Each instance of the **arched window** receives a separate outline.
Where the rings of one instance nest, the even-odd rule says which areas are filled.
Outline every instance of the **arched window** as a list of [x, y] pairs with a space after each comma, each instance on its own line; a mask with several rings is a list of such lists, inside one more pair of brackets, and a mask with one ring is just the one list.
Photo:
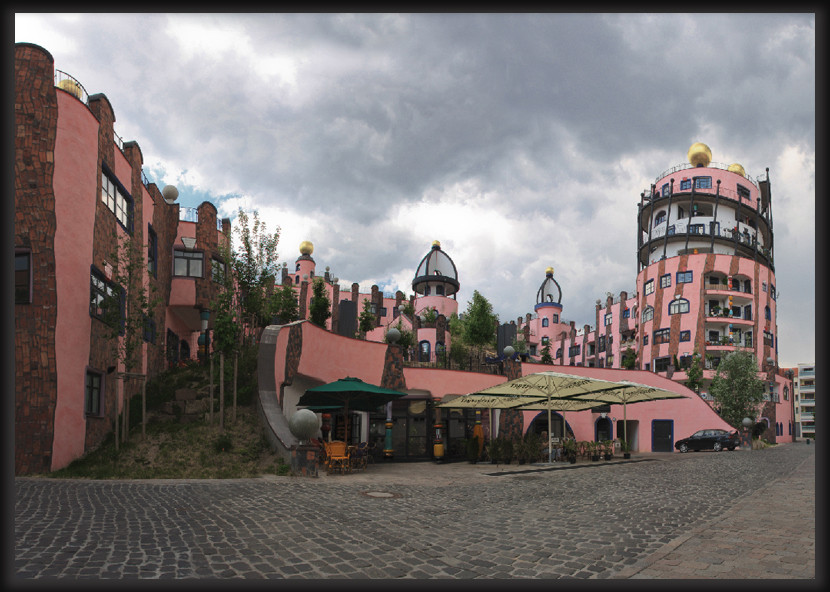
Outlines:
[[543, 318], [542, 321], [542, 327], [548, 327], [549, 325], [549, 319], [547, 318]]
[[652, 306], [648, 306], [643, 310], [642, 317], [642, 322], [652, 321], [654, 314], [654, 310]]
[[677, 299], [670, 302], [669, 307], [669, 315], [678, 314], [688, 313], [690, 309], [689, 301], [685, 299]]
[[430, 360], [431, 347], [429, 341], [421, 341], [419, 345], [419, 362], [429, 362]]
[[656, 214], [654, 222], [655, 226], [663, 223], [666, 219], [666, 212], [662, 210]]
[[541, 340], [542, 345], [548, 345], [549, 343], [549, 337], [545, 336], [543, 336]]
[[766, 306], [765, 309], [765, 319], [767, 320], [771, 320], [771, 310], [769, 306]]

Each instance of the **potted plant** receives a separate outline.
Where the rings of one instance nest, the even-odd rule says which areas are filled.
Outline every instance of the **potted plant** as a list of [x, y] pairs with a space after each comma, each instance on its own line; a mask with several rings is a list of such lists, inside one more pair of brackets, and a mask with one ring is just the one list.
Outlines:
[[514, 448], [513, 441], [505, 438], [503, 439], [499, 438], [501, 439], [501, 450], [502, 462], [505, 464], [510, 464], [514, 457]]
[[569, 438], [564, 441], [564, 447], [565, 453], [568, 459], [569, 463], [574, 464], [576, 461], [576, 443], [574, 439]]
[[599, 461], [600, 457], [598, 447], [599, 443], [595, 441], [590, 441], [587, 443], [589, 451], [591, 455], [591, 460], [595, 462]]
[[466, 440], [466, 458], [471, 464], [475, 464], [477, 462], [479, 454], [479, 437], [474, 437]]
[[623, 453], [623, 458], [626, 459], [630, 459], [631, 456], [630, 451], [630, 444], [625, 440], [621, 440], [621, 449]]
[[487, 449], [487, 453], [490, 461], [494, 464], [499, 464], [503, 457], [503, 452], [502, 443], [500, 438], [491, 439], [490, 443]]
[[604, 459], [607, 461], [613, 459], [613, 443], [609, 440], [605, 440], [602, 444], [604, 452]]

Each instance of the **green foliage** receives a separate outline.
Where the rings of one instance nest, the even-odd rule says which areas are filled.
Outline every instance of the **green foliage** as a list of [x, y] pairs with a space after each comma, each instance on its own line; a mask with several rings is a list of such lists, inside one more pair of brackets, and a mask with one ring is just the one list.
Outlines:
[[544, 364], [553, 364], [553, 359], [551, 355], [551, 348], [549, 343], [541, 350], [541, 357], [540, 361]]
[[238, 297], [238, 304], [243, 320], [256, 327], [268, 322], [266, 302], [268, 292], [274, 285], [278, 270], [277, 259], [277, 246], [279, 241], [280, 229], [271, 234], [267, 233], [266, 224], [260, 220], [257, 211], [253, 211], [253, 222], [240, 207], [234, 228], [239, 250], [232, 254], [231, 261]]
[[233, 442], [231, 437], [228, 433], [223, 433], [218, 435], [214, 442], [213, 448], [216, 453], [220, 453], [228, 451], [232, 449]]
[[475, 289], [472, 299], [468, 304], [463, 323], [464, 328], [463, 332], [465, 344], [481, 349], [487, 346], [495, 347], [496, 331], [498, 316], [494, 314], [491, 303]]
[[741, 429], [743, 418], [748, 417], [754, 421], [758, 412], [758, 406], [763, 400], [765, 383], [757, 377], [758, 370], [755, 357], [751, 351], [739, 350], [728, 354], [722, 358], [710, 387], [710, 393], [719, 407], [721, 417], [730, 425], [737, 429]]
[[422, 310], [422, 314], [424, 318], [424, 323], [431, 324], [435, 322], [437, 318], [438, 314], [436, 309], [428, 307]]
[[466, 456], [468, 461], [474, 462], [478, 459], [479, 453], [480, 440], [477, 436], [466, 440]]
[[372, 311], [372, 301], [367, 297], [363, 302], [363, 309], [359, 316], [359, 331], [364, 335], [376, 327], [376, 315]]
[[269, 302], [271, 306], [269, 310], [271, 319], [276, 318], [280, 324], [286, 324], [297, 320], [299, 316], [299, 309], [296, 295], [293, 287], [289, 284], [283, 284], [274, 291]]
[[313, 281], [312, 292], [312, 300], [309, 309], [309, 320], [316, 325], [325, 328], [327, 320], [331, 317], [330, 306], [330, 301], [325, 289], [325, 283], [324, 279], [320, 277], [316, 277]]
[[635, 369], [636, 363], [637, 353], [629, 345], [623, 353], [621, 359], [621, 364], [622, 368], [629, 370]]
[[687, 377], [686, 386], [695, 392], [699, 392], [699, 389], [702, 383], [703, 371], [701, 363], [701, 357], [696, 348], [693, 351], [692, 359], [690, 365], [686, 371]]

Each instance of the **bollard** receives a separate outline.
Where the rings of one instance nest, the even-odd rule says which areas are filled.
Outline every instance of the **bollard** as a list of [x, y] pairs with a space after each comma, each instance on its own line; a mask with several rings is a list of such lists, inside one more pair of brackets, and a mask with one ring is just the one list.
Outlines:
[[807, 438], [806, 441], [807, 445], [811, 445], [809, 444], [811, 443], [809, 438]]

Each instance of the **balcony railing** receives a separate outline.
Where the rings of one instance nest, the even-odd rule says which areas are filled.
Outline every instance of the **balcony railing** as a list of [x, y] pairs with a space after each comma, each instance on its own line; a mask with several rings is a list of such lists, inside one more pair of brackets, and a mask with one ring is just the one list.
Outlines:
[[[179, 214], [179, 221], [191, 222], [198, 223], [198, 209], [193, 207], [180, 207]], [[221, 231], [223, 230], [222, 219], [217, 217], [217, 230]]]
[[88, 105], [89, 96], [87, 92], [77, 79], [66, 73], [56, 69], [54, 75], [54, 82], [55, 86], [73, 95], [86, 105]]
[[[666, 170], [656, 177], [655, 181], [655, 185], [661, 180], [667, 176], [679, 171], [695, 168], [695, 166], [689, 163], [682, 163]], [[716, 163], [712, 162], [707, 165], [707, 168], [715, 168], [723, 170], [728, 170], [730, 166], [720, 163]], [[757, 181], [747, 174], [746, 177], [747, 181], [759, 188]], [[723, 195], [725, 190], [723, 188], [720, 193]], [[649, 188], [646, 193], [650, 193], [651, 189]]]

